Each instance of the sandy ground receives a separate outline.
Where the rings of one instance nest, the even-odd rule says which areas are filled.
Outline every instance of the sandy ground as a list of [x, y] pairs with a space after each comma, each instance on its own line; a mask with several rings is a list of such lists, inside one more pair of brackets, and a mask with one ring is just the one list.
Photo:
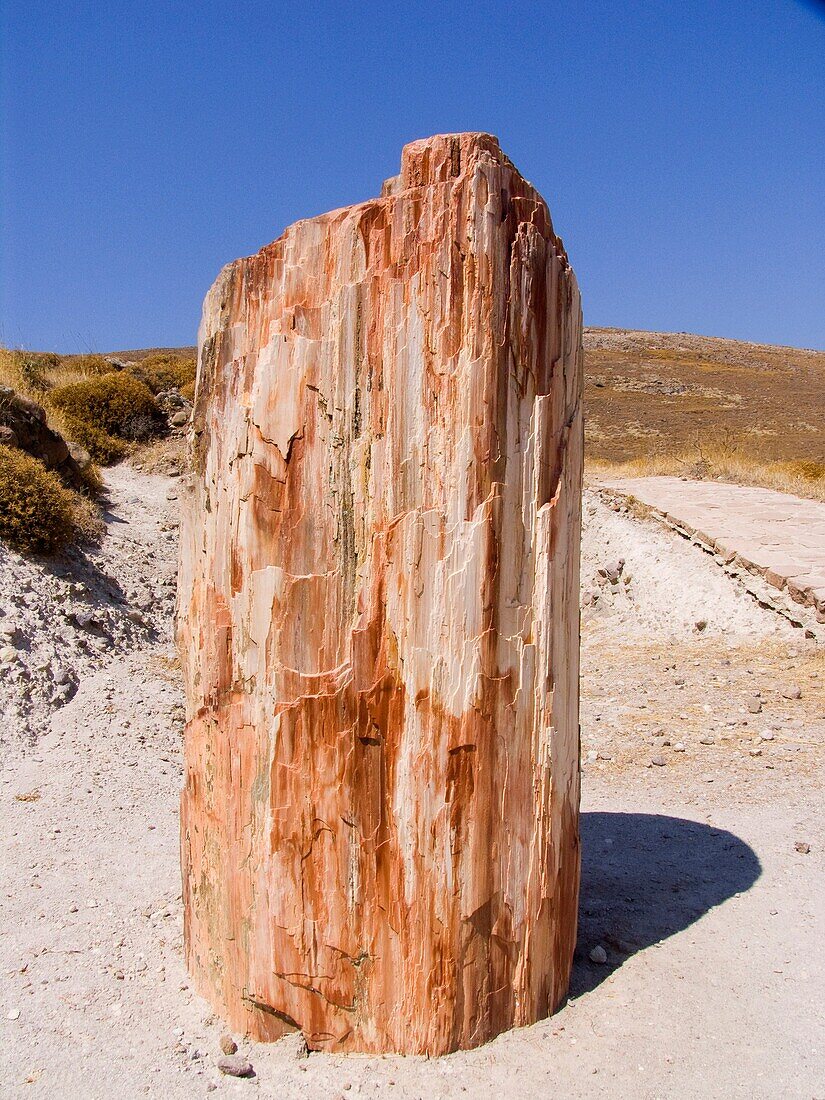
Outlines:
[[[293, 1040], [264, 1047], [236, 1038], [256, 1069], [251, 1081], [222, 1077], [216, 1070], [222, 1026], [191, 988], [182, 962], [177, 820], [181, 765], [180, 695], [169, 631], [168, 575], [174, 560], [174, 482], [121, 467], [111, 473], [110, 535], [94, 558], [67, 562], [66, 584], [89, 584], [89, 609], [102, 623], [104, 645], [79, 648], [76, 627], [44, 621], [38, 635], [35, 613], [56, 603], [50, 577], [32, 565], [27, 642], [13, 668], [28, 669], [29, 653], [60, 645], [55, 659], [77, 670], [70, 698], [27, 704], [20, 676], [0, 680], [0, 701], [6, 708], [0, 793], [4, 852], [0, 930], [0, 1095], [12, 1097], [341, 1097], [365, 1096], [428, 1097], [825, 1097], [825, 1020], [821, 992], [825, 969], [825, 891], [822, 788], [825, 711], [822, 651], [754, 602], [697, 549], [654, 525], [612, 512], [588, 495], [583, 570], [583, 878], [579, 941], [569, 1002], [550, 1020], [502, 1036], [481, 1049], [440, 1059], [303, 1056]], [[624, 559], [618, 583], [598, 573]], [[588, 952], [603, 946], [608, 962], [591, 963]], [[141, 599], [145, 625], [127, 618]], [[21, 562], [7, 559], [0, 567], [19, 572]]]

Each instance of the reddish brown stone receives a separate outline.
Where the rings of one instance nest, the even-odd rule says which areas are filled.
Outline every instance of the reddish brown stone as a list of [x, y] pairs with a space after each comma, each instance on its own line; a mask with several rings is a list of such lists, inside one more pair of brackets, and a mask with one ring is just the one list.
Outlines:
[[578, 580], [581, 462], [581, 318], [578, 288], [543, 201], [486, 134], [438, 136], [404, 148], [401, 175], [385, 184], [381, 198], [296, 224], [260, 253], [225, 267], [204, 303], [193, 436], [196, 477], [184, 513], [178, 633], [188, 697], [182, 843], [187, 961], [198, 986], [234, 1028], [267, 1040], [299, 1027], [314, 1049], [440, 1053], [474, 1045], [552, 1012], [566, 991], [575, 939], [578, 883]]

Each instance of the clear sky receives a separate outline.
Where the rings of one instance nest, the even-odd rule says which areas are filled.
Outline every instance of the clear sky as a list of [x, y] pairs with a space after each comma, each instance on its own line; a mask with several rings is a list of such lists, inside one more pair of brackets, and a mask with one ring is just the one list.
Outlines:
[[0, 0], [0, 158], [0, 343], [66, 352], [194, 343], [203, 295], [224, 263], [272, 241], [291, 221], [376, 195], [383, 178], [396, 173], [402, 144], [439, 131], [484, 130], [497, 134], [505, 151], [543, 194], [577, 271], [588, 324], [700, 333], [825, 348], [825, 6], [796, 0], [683, 0], [584, 2], [328, 2]]

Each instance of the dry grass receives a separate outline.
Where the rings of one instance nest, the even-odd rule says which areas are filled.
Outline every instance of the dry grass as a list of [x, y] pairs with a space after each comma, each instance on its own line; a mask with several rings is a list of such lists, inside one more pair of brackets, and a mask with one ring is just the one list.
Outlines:
[[764, 464], [755, 459], [729, 452], [719, 447], [707, 446], [671, 454], [646, 455], [622, 462], [593, 458], [586, 459], [585, 475], [590, 478], [632, 478], [652, 476], [675, 476], [703, 480], [720, 480], [726, 482], [767, 488], [814, 500], [825, 501], [825, 463], [801, 460], [778, 461]]

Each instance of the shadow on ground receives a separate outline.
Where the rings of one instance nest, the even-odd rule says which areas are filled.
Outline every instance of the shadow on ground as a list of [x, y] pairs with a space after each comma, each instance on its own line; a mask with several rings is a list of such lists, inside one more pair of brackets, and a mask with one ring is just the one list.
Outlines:
[[[582, 867], [578, 939], [569, 993], [574, 998], [595, 988], [630, 956], [687, 928], [700, 917], [735, 894], [748, 890], [761, 875], [761, 865], [754, 851], [733, 833], [686, 819], [638, 813], [589, 812], [581, 815]], [[588, 952], [600, 943], [608, 954], [607, 964], [591, 963]]]

